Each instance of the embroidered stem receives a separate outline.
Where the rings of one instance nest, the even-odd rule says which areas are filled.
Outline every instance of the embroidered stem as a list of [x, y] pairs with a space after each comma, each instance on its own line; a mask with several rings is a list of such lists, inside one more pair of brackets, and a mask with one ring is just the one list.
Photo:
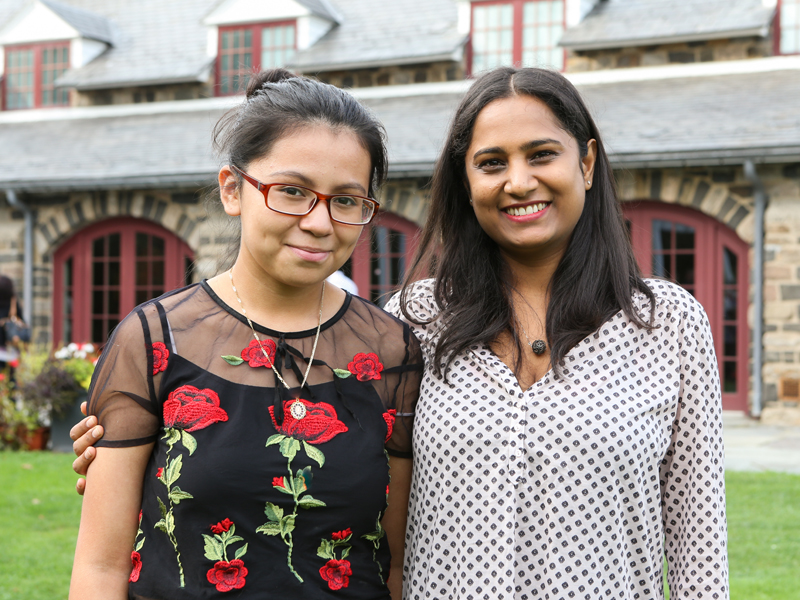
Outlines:
[[[184, 570], [182, 566], [181, 557], [174, 531], [174, 505], [171, 492], [171, 483], [167, 483], [167, 487], [169, 504], [169, 509], [168, 513], [170, 516], [168, 528], [167, 534], [174, 547], [176, 553], [176, 557], [179, 569], [180, 581], [180, 586], [181, 588], [185, 587], [185, 583]], [[169, 456], [175, 442], [170, 443], [166, 454], [167, 462], [166, 462], [168, 469], [170, 465]]]
[[[288, 547], [287, 558], [287, 564], [290, 570], [301, 583], [304, 581], [300, 575], [296, 571], [293, 566], [292, 560], [293, 548], [293, 541], [291, 531], [289, 531], [284, 539], [284, 540]], [[294, 523], [296, 519], [298, 507], [298, 501], [299, 495], [296, 486], [292, 485], [292, 492], [294, 503], [294, 509], [291, 518], [291, 522]], [[291, 463], [292, 459], [291, 458], [287, 460], [287, 467], [289, 474], [289, 482], [293, 479]], [[288, 542], [286, 539], [288, 536]]]

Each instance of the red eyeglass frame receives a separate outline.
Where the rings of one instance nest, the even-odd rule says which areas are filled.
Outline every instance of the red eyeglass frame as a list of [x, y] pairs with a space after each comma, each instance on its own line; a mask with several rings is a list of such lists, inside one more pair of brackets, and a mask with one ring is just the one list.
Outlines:
[[[265, 184], [249, 175], [234, 165], [229, 165], [231, 169], [237, 173], [262, 193], [267, 208], [282, 215], [302, 217], [310, 214], [314, 209], [320, 200], [324, 200], [331, 220], [341, 224], [359, 226], [367, 225], [374, 219], [380, 208], [380, 203], [373, 198], [352, 194], [324, 194], [307, 187], [295, 184], [281, 183], [277, 183]], [[312, 192], [315, 195], [316, 199], [306, 213], [301, 214], [287, 213], [276, 209], [268, 205], [268, 193], [270, 188], [279, 185], [294, 187]], [[374, 210], [368, 221], [361, 223], [349, 223], [341, 221], [332, 216], [330, 203], [330, 199], [341, 196], [357, 198], [370, 202], [374, 204]]]

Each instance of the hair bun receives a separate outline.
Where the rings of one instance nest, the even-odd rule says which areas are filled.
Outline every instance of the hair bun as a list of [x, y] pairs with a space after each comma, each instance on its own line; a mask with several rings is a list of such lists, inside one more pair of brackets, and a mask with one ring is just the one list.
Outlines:
[[264, 85], [271, 83], [276, 83], [287, 80], [296, 78], [298, 76], [285, 69], [281, 68], [276, 68], [259, 72], [250, 78], [246, 92], [246, 98], [250, 98], [263, 88]]

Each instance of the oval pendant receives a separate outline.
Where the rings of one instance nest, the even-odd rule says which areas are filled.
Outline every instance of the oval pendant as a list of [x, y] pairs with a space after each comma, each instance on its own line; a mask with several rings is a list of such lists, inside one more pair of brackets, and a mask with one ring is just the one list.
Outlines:
[[301, 402], [299, 400], [295, 400], [290, 407], [290, 413], [293, 418], [297, 420], [301, 420], [306, 416], [307, 412], [306, 406]]

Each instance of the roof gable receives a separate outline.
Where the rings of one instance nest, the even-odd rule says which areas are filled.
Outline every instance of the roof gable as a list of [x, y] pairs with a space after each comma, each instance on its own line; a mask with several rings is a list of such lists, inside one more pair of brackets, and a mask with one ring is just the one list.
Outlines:
[[313, 14], [319, 16], [308, 4], [319, 4], [308, 0], [223, 0], [211, 10], [209, 14], [203, 19], [203, 23], [210, 26], [244, 23], [251, 23], [275, 21], [308, 16]]
[[111, 44], [113, 28], [111, 22], [105, 17], [87, 10], [82, 9], [60, 3], [55, 0], [38, 0], [59, 16], [78, 31], [82, 37], [102, 41]]
[[23, 5], [19, 9], [0, 30], [0, 45], [22, 44], [58, 40], [72, 39], [80, 36], [80, 32], [61, 16], [44, 3], [38, 0], [34, 0]]

